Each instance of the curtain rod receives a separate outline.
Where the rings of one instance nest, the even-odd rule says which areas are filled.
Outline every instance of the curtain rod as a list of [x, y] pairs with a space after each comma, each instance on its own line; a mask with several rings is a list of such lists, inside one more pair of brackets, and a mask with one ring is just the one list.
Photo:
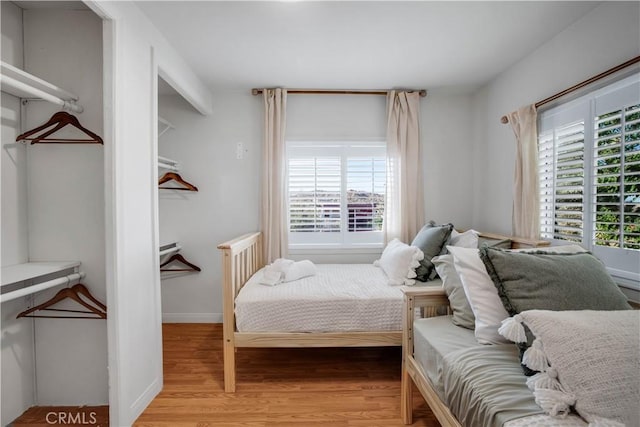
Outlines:
[[[636, 56], [628, 61], [603, 72], [571, 87], [555, 94], [536, 103], [535, 105], [536, 109], [541, 106], [553, 101], [559, 98], [584, 87], [599, 80], [615, 73], [623, 69], [639, 62], [640, 62], [640, 56]], [[505, 124], [508, 123], [508, 118], [506, 115], [501, 117], [501, 123]]]
[[[387, 95], [391, 90], [355, 90], [357, 89], [349, 90], [327, 89], [287, 89], [287, 94], [340, 94], [363, 95]], [[427, 97], [427, 91], [423, 89], [424, 90], [407, 90], [413, 92], [418, 92], [421, 97]], [[251, 92], [253, 96], [263, 93], [263, 89], [253, 88]]]

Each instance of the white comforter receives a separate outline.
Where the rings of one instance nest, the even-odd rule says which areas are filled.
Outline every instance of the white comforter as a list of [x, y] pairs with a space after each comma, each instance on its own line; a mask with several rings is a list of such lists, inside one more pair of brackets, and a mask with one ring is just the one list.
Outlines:
[[316, 275], [291, 282], [270, 286], [260, 285], [262, 270], [258, 271], [244, 286], [237, 297], [235, 310], [237, 327], [240, 332], [325, 332], [401, 330], [403, 294], [400, 287], [388, 285], [388, 279], [381, 269], [371, 264], [319, 264]]

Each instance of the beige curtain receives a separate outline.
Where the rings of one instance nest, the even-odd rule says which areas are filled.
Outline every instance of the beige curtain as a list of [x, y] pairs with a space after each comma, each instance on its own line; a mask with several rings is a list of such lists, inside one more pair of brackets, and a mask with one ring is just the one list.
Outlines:
[[517, 147], [513, 193], [512, 233], [517, 236], [539, 240], [540, 234], [538, 165], [537, 116], [535, 105], [529, 105], [507, 115], [508, 119], [517, 140]]
[[424, 223], [424, 205], [421, 164], [419, 122], [420, 112], [419, 92], [390, 91], [387, 96], [387, 181], [383, 227], [385, 243], [395, 238], [407, 243], [411, 242]]
[[261, 225], [263, 234], [264, 256], [264, 262], [269, 263], [278, 258], [285, 257], [287, 253], [288, 243], [286, 201], [285, 135], [286, 121], [286, 104], [287, 94], [286, 89], [264, 89], [263, 93], [264, 105], [264, 131], [263, 154]]

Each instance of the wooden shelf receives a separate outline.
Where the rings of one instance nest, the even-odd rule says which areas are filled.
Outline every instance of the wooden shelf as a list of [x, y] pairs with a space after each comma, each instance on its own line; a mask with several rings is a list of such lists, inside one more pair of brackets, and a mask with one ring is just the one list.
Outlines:
[[28, 280], [36, 279], [40, 277], [67, 270], [76, 268], [80, 266], [80, 262], [76, 261], [62, 261], [60, 262], [32, 262], [2, 267], [1, 272], [1, 285], [2, 287], [11, 285]]

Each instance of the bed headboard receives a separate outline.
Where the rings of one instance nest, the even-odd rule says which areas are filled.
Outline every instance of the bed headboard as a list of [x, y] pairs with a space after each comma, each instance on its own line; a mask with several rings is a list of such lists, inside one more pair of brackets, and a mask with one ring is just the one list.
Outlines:
[[253, 274], [264, 266], [262, 242], [262, 232], [254, 232], [239, 237], [219, 245], [216, 247], [222, 251], [223, 274], [223, 296], [225, 302], [230, 298], [233, 301], [242, 287]]
[[503, 240], [507, 239], [511, 240], [511, 249], [526, 248], [531, 248], [549, 246], [551, 242], [544, 240], [539, 240], [524, 238], [523, 237], [509, 236], [491, 233], [480, 232], [479, 236], [489, 239], [498, 240]]

